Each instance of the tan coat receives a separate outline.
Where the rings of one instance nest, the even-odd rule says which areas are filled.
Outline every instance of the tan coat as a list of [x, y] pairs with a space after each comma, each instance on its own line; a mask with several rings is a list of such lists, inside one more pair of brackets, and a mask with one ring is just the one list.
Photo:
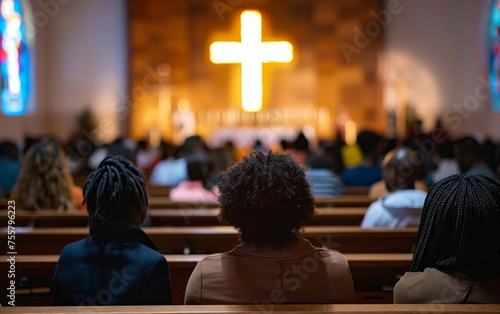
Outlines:
[[347, 261], [343, 255], [335, 251], [316, 248], [306, 240], [298, 240], [291, 246], [281, 250], [261, 249], [245, 245], [236, 246], [232, 251], [208, 256], [198, 263], [190, 278], [186, 289], [185, 304], [255, 304], [310, 303], [352, 303], [354, 299], [354, 289], [349, 267]]
[[461, 273], [446, 273], [433, 268], [427, 268], [422, 272], [407, 272], [396, 285], [394, 291], [394, 302], [402, 304], [414, 303], [421, 304], [436, 303], [453, 304], [459, 303], [460, 299], [464, 296], [473, 283], [474, 284], [466, 303], [492, 303], [496, 304], [500, 303], [500, 278], [489, 278], [477, 280], [473, 280]]

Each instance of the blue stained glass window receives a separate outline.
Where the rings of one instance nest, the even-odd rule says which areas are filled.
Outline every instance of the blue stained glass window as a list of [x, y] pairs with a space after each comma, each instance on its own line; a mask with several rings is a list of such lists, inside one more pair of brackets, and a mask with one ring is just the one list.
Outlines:
[[0, 5], [0, 44], [1, 42], [0, 57], [1, 91], [1, 109], [3, 114], [8, 115], [22, 115], [30, 111], [29, 101], [30, 93], [30, 61], [29, 44], [27, 39], [25, 18], [23, 15], [27, 9], [27, 2], [18, 0], [1, 0]]
[[500, 0], [495, 0], [492, 7], [491, 12], [491, 18], [489, 30], [490, 46], [489, 52], [490, 82], [492, 93], [492, 106], [495, 111], [500, 111]]

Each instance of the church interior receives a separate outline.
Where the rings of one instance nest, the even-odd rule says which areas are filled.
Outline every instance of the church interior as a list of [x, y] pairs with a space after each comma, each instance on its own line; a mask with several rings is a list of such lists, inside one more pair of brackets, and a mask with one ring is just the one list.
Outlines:
[[[329, 311], [389, 313], [399, 311], [500, 312], [500, 305], [452, 305], [433, 307], [433, 303], [500, 303], [500, 271], [471, 261], [470, 255], [493, 264], [500, 262], [500, 101], [500, 0], [0, 0], [0, 246], [0, 276], [4, 276], [0, 305], [15, 306], [16, 313], [52, 311], [63, 305], [62, 312], [102, 312], [98, 305], [109, 305], [108, 312], [144, 311], [139, 305], [158, 305], [159, 312], [204, 312], [207, 304], [237, 306], [212, 308], [215, 312], [245, 311]], [[111, 250], [108, 245], [127, 229], [126, 244], [135, 243], [143, 250], [138, 253], [122, 243]], [[159, 257], [168, 267], [141, 274], [150, 257]], [[303, 244], [330, 257], [311, 254], [286, 257]], [[420, 276], [434, 270], [433, 283], [425, 289]], [[136, 286], [140, 275], [152, 280], [149, 286]], [[117, 268], [120, 281], [131, 279], [115, 290]], [[92, 251], [85, 239], [102, 244]], [[484, 238], [487, 246], [470, 245]], [[345, 262], [348, 272], [337, 270]]]

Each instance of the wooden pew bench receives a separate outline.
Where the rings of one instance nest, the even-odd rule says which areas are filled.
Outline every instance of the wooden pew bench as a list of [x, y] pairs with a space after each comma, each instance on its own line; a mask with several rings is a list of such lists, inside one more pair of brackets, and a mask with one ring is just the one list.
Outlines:
[[[352, 226], [307, 226], [305, 230], [303, 236], [316, 246], [336, 249], [344, 253], [411, 253], [416, 241], [418, 228], [385, 229], [364, 229]], [[210, 227], [147, 227], [143, 230], [150, 235], [162, 253], [171, 254], [185, 254], [188, 247], [190, 253], [212, 253], [228, 251], [238, 244], [238, 237], [237, 232], [233, 227], [223, 226], [214, 226]], [[88, 228], [32, 228], [16, 227], [16, 251], [20, 254], [38, 255], [43, 254], [59, 254], [65, 245], [79, 240], [89, 236]], [[7, 228], [0, 228], [0, 244], [5, 246], [7, 241]]]
[[[342, 196], [333, 197], [317, 198], [315, 199], [317, 207], [368, 207], [374, 200], [366, 195], [340, 195]], [[149, 195], [150, 209], [159, 208], [177, 208], [186, 209], [209, 208], [219, 208], [219, 202], [179, 202], [170, 200], [168, 196]], [[4, 199], [0, 201], [0, 209], [6, 209], [8, 200]]]
[[[317, 198], [315, 199], [317, 207], [368, 207], [374, 200], [366, 195], [340, 195], [342, 196], [333, 197]], [[150, 196], [149, 200], [150, 208], [173, 208], [175, 207], [187, 209], [202, 208], [214, 208], [219, 207], [218, 202], [178, 202], [170, 200], [167, 196]]]
[[[399, 276], [409, 269], [411, 264], [412, 254], [346, 254], [350, 266], [356, 293], [356, 303], [392, 303], [392, 293], [391, 289], [397, 281]], [[18, 305], [50, 305], [53, 301], [51, 290], [53, 276], [59, 255], [17, 255], [16, 260], [16, 277], [30, 279], [25, 283], [34, 287], [32, 295], [30, 289], [21, 287], [16, 290]], [[197, 262], [206, 255], [165, 255], [169, 265], [172, 283], [173, 299], [174, 304], [183, 304], [185, 290], [189, 277]], [[9, 266], [7, 260], [9, 256], [0, 256], [0, 271], [6, 274]], [[5, 301], [6, 296], [2, 295], [0, 300]]]
[[[88, 223], [88, 215], [86, 211], [62, 212], [55, 210], [32, 211], [16, 210], [15, 221], [17, 227], [25, 227], [30, 226], [38, 228], [43, 227], [86, 227]], [[216, 226], [220, 225], [217, 216], [220, 209], [157, 209], [150, 211], [151, 225], [154, 226]], [[360, 225], [366, 211], [364, 207], [345, 208], [320, 208], [316, 210], [316, 218], [308, 225], [351, 225], [353, 226]], [[8, 215], [0, 215], [0, 226], [7, 226]]]
[[111, 314], [134, 313], [271, 313], [276, 312], [291, 313], [336, 313], [341, 314], [364, 313], [378, 314], [415, 313], [419, 312], [432, 313], [500, 313], [500, 305], [466, 304], [450, 304], [446, 305], [430, 304], [382, 304], [378, 305], [374, 304], [354, 304], [350, 305], [344, 304], [334, 305], [312, 304], [282, 304], [280, 305], [195, 305], [189, 306], [185, 305], [159, 306], [126, 306], [86, 307], [21, 307], [9, 308], [9, 313], [16, 314], [35, 313], [104, 313]]
[[358, 186], [346, 186], [345, 188], [344, 186], [344, 191], [343, 195], [368, 195], [369, 193], [370, 187]]

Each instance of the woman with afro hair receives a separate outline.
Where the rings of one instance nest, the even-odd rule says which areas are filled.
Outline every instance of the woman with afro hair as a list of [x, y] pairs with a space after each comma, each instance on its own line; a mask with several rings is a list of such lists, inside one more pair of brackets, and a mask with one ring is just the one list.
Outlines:
[[394, 303], [500, 303], [500, 186], [496, 181], [481, 175], [453, 175], [438, 182], [431, 188], [425, 201], [418, 233], [418, 238], [410, 272], [406, 273], [395, 286], [394, 295]]
[[186, 290], [185, 304], [270, 304], [293, 303], [352, 303], [354, 299], [353, 285], [349, 267], [345, 257], [336, 251], [316, 248], [308, 241], [300, 237], [300, 229], [314, 217], [314, 201], [309, 184], [301, 167], [288, 154], [254, 152], [240, 163], [225, 171], [218, 186], [220, 191], [219, 201], [221, 209], [219, 219], [223, 224], [232, 225], [238, 230], [242, 244], [238, 245], [231, 251], [206, 257], [198, 263], [189, 280]]

